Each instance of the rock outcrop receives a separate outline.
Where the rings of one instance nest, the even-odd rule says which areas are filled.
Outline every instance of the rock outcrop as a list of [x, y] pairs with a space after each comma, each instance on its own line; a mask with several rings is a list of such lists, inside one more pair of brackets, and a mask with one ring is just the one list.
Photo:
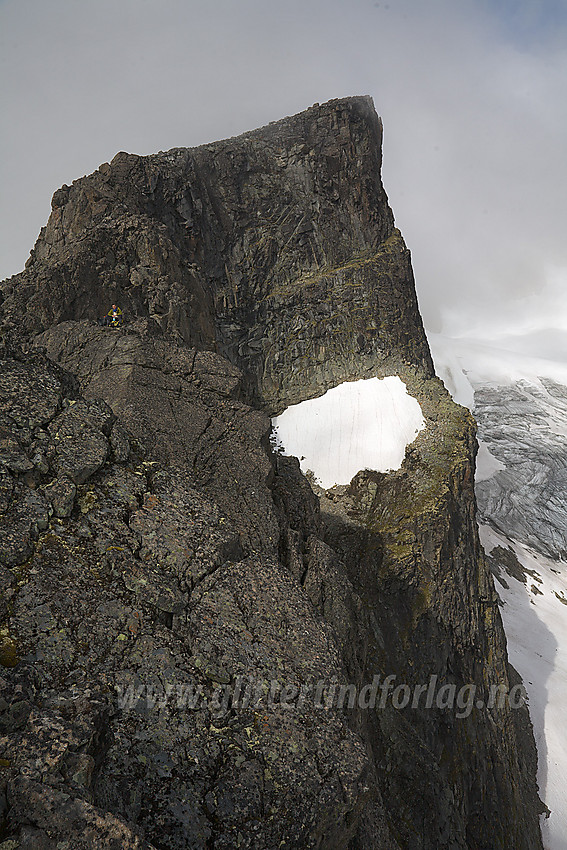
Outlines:
[[[417, 306], [409, 256], [393, 220], [380, 179], [381, 128], [369, 98], [338, 100], [229, 141], [143, 157], [120, 154], [96, 173], [56, 192], [51, 216], [23, 273], [2, 286], [0, 497], [1, 689], [0, 836], [20, 848], [185, 848], [464, 848], [540, 849], [534, 744], [526, 708], [489, 697], [494, 687], [508, 694], [518, 679], [509, 665], [495, 591], [477, 536], [474, 491], [475, 427], [469, 413], [453, 403], [434, 373]], [[347, 487], [314, 492], [295, 460], [271, 452], [269, 415], [349, 378], [398, 374], [420, 403], [427, 422], [397, 473], [360, 472]], [[104, 329], [92, 321], [118, 301], [130, 319], [122, 329]], [[422, 686], [446, 690], [429, 705]], [[379, 687], [389, 675], [401, 701]], [[464, 688], [473, 701], [448, 704]]]
[[241, 137], [193, 149], [178, 149], [146, 157], [121, 153], [93, 174], [57, 191], [52, 202], [53, 210], [23, 273], [5, 284], [4, 312], [15, 326], [34, 333], [65, 320], [95, 319], [105, 314], [110, 303], [119, 301], [128, 316], [149, 318], [152, 330], [178, 335], [189, 346], [214, 349], [241, 368], [248, 399], [274, 412], [348, 378], [375, 374], [377, 364], [392, 353], [434, 372], [415, 296], [409, 253], [395, 225], [380, 178], [382, 128], [369, 97], [330, 102]]

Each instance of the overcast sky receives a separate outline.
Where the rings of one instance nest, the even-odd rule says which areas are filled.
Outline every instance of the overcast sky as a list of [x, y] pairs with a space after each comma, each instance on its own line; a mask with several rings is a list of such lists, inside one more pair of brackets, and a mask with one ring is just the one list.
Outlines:
[[335, 97], [370, 93], [385, 129], [383, 178], [397, 222], [411, 250], [422, 312], [429, 330], [490, 335], [506, 330], [520, 332], [548, 327], [567, 328], [567, 0], [233, 0], [0, 0], [0, 53], [2, 88], [0, 279], [21, 270], [50, 209], [50, 197], [59, 186], [92, 171], [120, 150], [144, 154], [226, 138]]

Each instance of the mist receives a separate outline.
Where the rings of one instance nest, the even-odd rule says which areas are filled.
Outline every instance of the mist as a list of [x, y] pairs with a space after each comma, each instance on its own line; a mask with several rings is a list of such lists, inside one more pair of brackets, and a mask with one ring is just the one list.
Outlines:
[[383, 180], [398, 224], [411, 250], [421, 311], [429, 331], [483, 338], [530, 335], [532, 340], [547, 329], [567, 330], [566, 152], [567, 148], [567, 10], [563, 2], [546, 2], [418, 0], [289, 0], [285, 4], [263, 0], [102, 0], [80, 3], [69, 0], [0, 0], [0, 46], [3, 114], [0, 278], [20, 272], [49, 213], [51, 196], [58, 187], [92, 171], [120, 150], [144, 154], [226, 138], [336, 97], [370, 93], [384, 122]]

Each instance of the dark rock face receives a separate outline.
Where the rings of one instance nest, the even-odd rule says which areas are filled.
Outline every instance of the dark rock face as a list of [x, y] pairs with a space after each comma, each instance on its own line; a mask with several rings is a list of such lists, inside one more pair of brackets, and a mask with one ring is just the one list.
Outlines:
[[[24, 847], [123, 848], [292, 848], [530, 850], [540, 847], [534, 747], [527, 711], [504, 701], [460, 712], [424, 698], [403, 707], [375, 692], [386, 677], [412, 691], [434, 680], [488, 702], [491, 685], [508, 690], [517, 681], [510, 667], [494, 589], [477, 537], [474, 494], [474, 424], [434, 377], [417, 307], [408, 253], [395, 229], [380, 180], [380, 126], [368, 98], [332, 102], [235, 140], [143, 158], [119, 154], [110, 165], [55, 194], [53, 213], [25, 272], [3, 284], [2, 326], [24, 346], [6, 341], [0, 349], [0, 632], [1, 838]], [[396, 473], [359, 472], [349, 486], [315, 493], [294, 459], [271, 454], [269, 413], [349, 378], [398, 373], [421, 404], [427, 423]], [[121, 330], [99, 328], [92, 320], [119, 300], [131, 321]]]
[[16, 326], [35, 332], [64, 320], [94, 319], [105, 314], [110, 303], [119, 302], [129, 317], [150, 317], [155, 330], [177, 334], [189, 345], [216, 350], [243, 370], [246, 397], [273, 412], [347, 379], [374, 374], [385, 356], [393, 353], [434, 373], [416, 302], [409, 254], [394, 223], [380, 177], [382, 127], [369, 98], [355, 98], [323, 105], [244, 136], [195, 149], [178, 149], [144, 158], [121, 153], [93, 174], [55, 192], [52, 212], [23, 273], [6, 284], [4, 312]]

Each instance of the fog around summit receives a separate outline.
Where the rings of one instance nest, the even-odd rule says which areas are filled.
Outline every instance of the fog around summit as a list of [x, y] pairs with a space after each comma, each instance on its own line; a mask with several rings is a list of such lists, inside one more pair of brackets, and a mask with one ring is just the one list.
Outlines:
[[567, 331], [567, 192], [567, 97], [567, 7], [559, 0], [467, 0], [463, 2], [406, 0], [289, 0], [286, 4], [264, 0], [105, 0], [78, 3], [71, 0], [0, 0], [0, 44], [3, 118], [0, 278], [20, 271], [49, 213], [51, 196], [58, 187], [96, 169], [120, 150], [142, 154], [226, 138], [336, 97], [370, 93], [385, 125], [383, 179], [398, 224], [412, 253], [421, 310], [429, 331], [486, 338], [541, 334], [542, 329], [554, 329], [558, 356], [565, 358], [563, 331]]

